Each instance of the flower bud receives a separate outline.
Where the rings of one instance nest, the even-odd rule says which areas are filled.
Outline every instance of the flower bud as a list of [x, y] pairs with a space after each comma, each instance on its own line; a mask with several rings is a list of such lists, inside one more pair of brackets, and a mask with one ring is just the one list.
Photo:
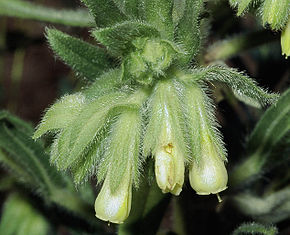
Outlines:
[[184, 179], [184, 162], [183, 158], [176, 147], [169, 144], [166, 146], [161, 148], [156, 152], [155, 161], [155, 168], [156, 180], [159, 187], [162, 191], [164, 193], [170, 192], [175, 195], [179, 195], [182, 190]]
[[281, 37], [281, 42], [282, 54], [284, 54], [286, 58], [289, 56], [290, 56], [290, 18], [286, 26], [282, 32]]
[[225, 167], [223, 159], [219, 155], [213, 143], [208, 137], [207, 140], [203, 139], [201, 145], [202, 148], [201, 155], [198, 161], [194, 161], [191, 166], [189, 172], [189, 178], [191, 186], [196, 192], [197, 194], [202, 195], [215, 194], [221, 192], [227, 188], [227, 184], [228, 178], [227, 171]]
[[102, 220], [120, 224], [124, 222], [124, 221], [129, 215], [131, 207], [132, 189], [132, 181], [130, 176], [131, 172], [128, 171], [121, 182], [118, 188], [115, 192], [112, 192], [110, 188], [109, 177], [106, 178], [99, 194], [96, 199], [95, 203], [95, 207], [96, 217]]

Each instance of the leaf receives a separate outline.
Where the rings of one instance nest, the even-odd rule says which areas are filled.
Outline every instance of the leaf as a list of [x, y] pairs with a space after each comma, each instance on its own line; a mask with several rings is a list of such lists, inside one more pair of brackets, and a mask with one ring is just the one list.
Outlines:
[[181, 20], [184, 15], [186, 6], [186, 0], [173, 0], [173, 2], [172, 17], [174, 26], [178, 25], [179, 21]]
[[237, 7], [238, 9], [237, 15], [239, 16], [243, 14], [248, 7], [249, 5], [252, 1], [253, 0], [230, 0], [230, 4], [234, 7]]
[[149, 24], [137, 21], [127, 21], [122, 23], [115, 25], [111, 27], [99, 29], [93, 31], [93, 36], [101, 43], [106, 46], [111, 53], [117, 56], [123, 56], [127, 54], [132, 46], [132, 41], [138, 37], [158, 37], [159, 33], [157, 29], [150, 25]]
[[244, 184], [250, 180], [254, 178], [258, 178], [257, 175], [261, 174], [265, 169], [266, 164], [270, 165], [278, 161], [280, 159], [268, 159], [274, 149], [285, 136], [289, 134], [290, 126], [290, 89], [288, 89], [280, 98], [277, 103], [271, 106], [264, 114], [249, 137], [246, 147], [247, 153], [247, 158], [245, 158], [243, 162], [236, 166], [236, 167], [232, 172], [230, 179], [231, 179], [231, 184], [237, 186], [240, 184]]
[[68, 10], [58, 10], [51, 8], [35, 4], [27, 1], [17, 0], [0, 0], [0, 15], [15, 17], [26, 19], [38, 20], [43, 21], [71, 26], [86, 27], [90, 27], [94, 25], [93, 20], [90, 16], [87, 11], [83, 9], [73, 10], [74, 9]]
[[258, 234], [267, 235], [274, 235], [278, 234], [278, 231], [276, 227], [274, 226], [267, 226], [257, 223], [254, 222], [250, 223], [245, 223], [239, 226], [232, 234], [233, 235], [247, 234], [252, 235]]
[[142, 5], [142, 10], [143, 10], [142, 14], [143, 16], [142, 18], [147, 22], [152, 25], [157, 29], [159, 30], [163, 39], [173, 40], [174, 28], [172, 17], [172, 9], [173, 1], [171, 0], [146, 0]]
[[21, 196], [17, 194], [11, 194], [5, 202], [1, 218], [0, 229], [0, 234], [11, 235], [19, 234], [42, 235], [47, 235], [49, 228], [49, 224], [41, 214], [31, 206], [30, 202], [26, 199]]
[[3, 164], [13, 171], [16, 175], [20, 176], [20, 180], [35, 189], [45, 197], [49, 197], [53, 192], [56, 185], [62, 184], [62, 180], [60, 176], [56, 173], [54, 169], [49, 167], [48, 156], [44, 153], [44, 149], [40, 142], [34, 142], [29, 135], [25, 132], [13, 124], [6, 121], [0, 121], [0, 147], [3, 151], [0, 155], [0, 159]]
[[96, 80], [100, 74], [109, 69], [112, 65], [110, 59], [105, 50], [97, 46], [92, 45], [85, 42], [79, 39], [75, 38], [55, 29], [46, 28], [46, 32], [47, 38], [51, 47], [54, 51], [60, 58], [77, 72], [86, 78], [92, 81]]
[[269, 24], [273, 30], [279, 30], [283, 29], [287, 22], [289, 15], [289, 0], [264, 0], [261, 11], [262, 15], [262, 20], [264, 25]]
[[139, 0], [113, 0], [118, 7], [121, 12], [128, 17], [132, 18], [133, 19], [138, 19], [138, 5]]
[[53, 130], [62, 129], [69, 125], [73, 120], [79, 113], [81, 109], [85, 102], [85, 97], [79, 93], [76, 94], [63, 96], [60, 100], [50, 107], [46, 112], [35, 132], [32, 139], [36, 139], [40, 137], [47, 132]]
[[201, 36], [199, 18], [203, 8], [203, 1], [201, 0], [186, 0], [186, 4], [185, 9], [183, 16], [179, 21], [179, 23], [176, 27], [175, 33], [177, 42], [183, 45], [183, 49], [188, 53], [182, 58], [182, 62], [185, 64], [189, 63], [197, 54], [199, 50], [201, 41]]
[[245, 215], [253, 218], [264, 223], [278, 223], [284, 220], [289, 218], [290, 214], [290, 187], [285, 188], [280, 190], [269, 194], [269, 193], [263, 196], [258, 196], [254, 194], [250, 193], [241, 193], [236, 195], [233, 199], [235, 205], [239, 210], [241, 212]]
[[96, 23], [98, 27], [107, 27], [126, 20], [127, 18], [118, 8], [115, 4], [113, 0], [81, 0], [89, 9], [91, 13], [94, 17]]
[[122, 76], [122, 71], [119, 67], [118, 69], [113, 69], [101, 75], [96, 81], [91, 84], [85, 89], [82, 92], [87, 99], [92, 100], [90, 99], [95, 99], [110, 92], [115, 91], [122, 89], [123, 82], [121, 78]]
[[209, 67], [199, 69], [195, 69], [192, 71], [194, 80], [203, 79], [207, 81], [216, 81], [224, 83], [232, 89], [236, 97], [242, 101], [246, 103], [255, 107], [265, 106], [266, 105], [275, 103], [279, 97], [279, 95], [274, 93], [269, 93], [263, 89], [258, 86], [255, 81], [250, 78], [246, 75], [234, 69], [221, 66], [207, 66]]
[[109, 118], [109, 112], [121, 99], [125, 97], [124, 93], [118, 92], [110, 93], [99, 98], [86, 105], [82, 110], [82, 111], [77, 117], [72, 124], [63, 131], [62, 136], [58, 140], [58, 167], [61, 169], [66, 169], [74, 164], [80, 157], [82, 153], [89, 144], [94, 140], [98, 133], [103, 127], [106, 123]]

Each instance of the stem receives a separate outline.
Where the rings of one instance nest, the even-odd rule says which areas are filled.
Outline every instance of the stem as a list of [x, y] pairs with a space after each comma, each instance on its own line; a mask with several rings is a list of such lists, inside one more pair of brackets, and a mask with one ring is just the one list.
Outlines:
[[259, 31], [238, 35], [226, 40], [219, 41], [213, 44], [208, 50], [204, 57], [206, 62], [213, 62], [219, 60], [225, 60], [237, 55], [247, 50], [252, 49], [258, 46], [259, 46], [278, 40], [278, 36], [274, 35], [269, 31], [263, 30]]

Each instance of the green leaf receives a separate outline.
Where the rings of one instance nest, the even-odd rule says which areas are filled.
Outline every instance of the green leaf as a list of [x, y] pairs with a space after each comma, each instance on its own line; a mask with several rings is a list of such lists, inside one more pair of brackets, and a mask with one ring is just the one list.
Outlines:
[[172, 17], [172, 9], [173, 1], [171, 0], [146, 0], [142, 5], [142, 10], [143, 20], [144, 20], [159, 30], [163, 39], [166, 39], [173, 40], [174, 32], [174, 27]]
[[159, 33], [157, 29], [150, 25], [149, 24], [137, 21], [128, 21], [106, 28], [98, 29], [93, 32], [93, 36], [101, 43], [106, 46], [111, 53], [117, 56], [123, 56], [130, 52], [130, 50], [133, 46], [132, 41], [138, 37], [158, 37]]
[[247, 158], [233, 170], [230, 178], [231, 180], [231, 184], [237, 186], [245, 183], [261, 173], [264, 169], [266, 164], [270, 165], [274, 163], [280, 159], [268, 159], [274, 149], [285, 136], [289, 134], [290, 126], [290, 89], [288, 89], [280, 98], [277, 103], [271, 106], [265, 113], [262, 117], [249, 137], [246, 148], [247, 150]]
[[87, 99], [95, 99], [109, 92], [120, 90], [123, 84], [122, 79], [121, 81], [122, 74], [122, 70], [118, 68], [118, 69], [109, 70], [109, 71], [101, 75], [96, 81], [91, 84], [85, 89], [82, 92]]
[[49, 167], [48, 157], [45, 153], [43, 146], [40, 142], [34, 142], [28, 134], [13, 124], [6, 121], [0, 121], [0, 147], [3, 151], [0, 158], [3, 164], [13, 171], [16, 175], [20, 176], [19, 180], [27, 184], [34, 189], [35, 189], [45, 197], [49, 197], [53, 192], [56, 186], [62, 183], [62, 179], [60, 177], [55, 171], [54, 169]]
[[42, 235], [47, 235], [49, 228], [49, 224], [41, 214], [31, 206], [30, 202], [21, 196], [16, 194], [11, 194], [5, 202], [1, 218], [0, 229], [0, 234], [11, 235], [19, 234]]
[[262, 20], [264, 25], [269, 24], [273, 30], [279, 30], [283, 29], [287, 22], [289, 15], [289, 7], [290, 3], [289, 0], [264, 0], [264, 2], [262, 6]]
[[58, 10], [35, 4], [27, 1], [17, 0], [0, 0], [0, 15], [15, 17], [20, 17], [18, 18], [37, 20], [44, 21], [52, 23], [62, 24], [70, 26], [89, 27], [94, 25], [93, 20], [87, 11], [83, 9], [73, 10], [74, 9], [68, 10]]
[[179, 21], [181, 20], [184, 15], [186, 6], [186, 0], [173, 0], [173, 2], [172, 17], [174, 26], [178, 25]]
[[234, 200], [235, 205], [239, 210], [241, 212], [245, 215], [253, 218], [259, 221], [267, 223], [277, 223], [281, 222], [286, 219], [290, 217], [290, 186], [272, 193], [268, 193], [262, 196], [260, 196], [250, 193], [240, 193], [233, 197], [233, 202]]
[[50, 107], [46, 112], [35, 132], [33, 136], [33, 140], [38, 138], [47, 132], [53, 130], [62, 129], [68, 126], [79, 113], [81, 109], [85, 102], [85, 97], [79, 93], [76, 94], [63, 96], [60, 100]]
[[118, 8], [115, 4], [113, 0], [81, 0], [89, 9], [91, 13], [94, 17], [96, 23], [98, 27], [107, 27], [123, 21], [127, 19], [126, 15], [123, 14]]
[[128, 17], [132, 18], [133, 19], [137, 19], [138, 17], [138, 6], [139, 0], [113, 0], [118, 7], [121, 12]]
[[230, 4], [234, 7], [237, 7], [238, 9], [237, 15], [239, 16], [243, 14], [248, 7], [249, 5], [252, 1], [253, 0], [230, 0]]
[[247, 234], [252, 235], [274, 235], [278, 234], [278, 231], [276, 227], [274, 226], [267, 226], [257, 223], [253, 222], [251, 223], [245, 223], [239, 226], [232, 234], [233, 235], [243, 235]]
[[86, 78], [92, 81], [96, 80], [100, 74], [107, 70], [112, 66], [110, 62], [109, 56], [107, 55], [105, 50], [97, 46], [92, 45], [54, 29], [46, 29], [47, 38], [49, 42], [51, 47], [54, 51], [60, 58], [77, 72]]
[[64, 130], [61, 135], [58, 139], [58, 151], [57, 166], [61, 169], [66, 169], [74, 164], [81, 156], [83, 152], [90, 143], [92, 143], [100, 130], [103, 128], [109, 118], [109, 112], [113, 107], [121, 99], [125, 97], [124, 93], [120, 92], [116, 92], [114, 93], [110, 93], [99, 98], [84, 106], [80, 114], [76, 118], [73, 123]]
[[199, 18], [203, 8], [203, 1], [201, 0], [186, 0], [186, 4], [184, 14], [183, 12], [183, 17], [179, 20], [179, 24], [176, 27], [176, 39], [182, 46], [183, 44], [183, 49], [188, 53], [183, 57], [182, 62], [185, 64], [189, 63], [198, 53], [199, 52], [201, 37]]
[[246, 103], [255, 107], [265, 106], [266, 105], [275, 103], [279, 97], [279, 95], [274, 93], [269, 93], [263, 89], [258, 86], [255, 81], [250, 78], [246, 75], [234, 69], [221, 66], [210, 66], [208, 67], [199, 69], [195, 69], [192, 71], [194, 80], [205, 79], [206, 81], [221, 82], [225, 84], [231, 88], [237, 98]]

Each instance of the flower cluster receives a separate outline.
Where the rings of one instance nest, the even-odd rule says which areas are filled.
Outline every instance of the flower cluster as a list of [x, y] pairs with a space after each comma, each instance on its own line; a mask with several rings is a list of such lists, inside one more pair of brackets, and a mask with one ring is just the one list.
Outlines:
[[[255, 82], [245, 75], [227, 67], [221, 66], [198, 67], [195, 60], [196, 67], [191, 66], [198, 53], [202, 36], [200, 28], [200, 14], [203, 8], [203, 0], [185, 0], [176, 5], [176, 1], [161, 0], [145, 1], [140, 5], [117, 1], [100, 4], [94, 0], [84, 0], [96, 20], [97, 28], [91, 33], [106, 49], [92, 45], [53, 29], [47, 29], [47, 37], [52, 48], [63, 60], [89, 81], [88, 85], [78, 93], [64, 96], [47, 110], [33, 137], [37, 138], [50, 131], [56, 136], [51, 147], [51, 162], [60, 170], [70, 170], [76, 185], [87, 181], [92, 175], [96, 175], [99, 183], [104, 182], [95, 202], [96, 216], [105, 221], [121, 223], [128, 217], [131, 209], [132, 187], [138, 189], [145, 161], [154, 161], [156, 181], [163, 193], [181, 194], [187, 167], [189, 170], [189, 181], [196, 193], [202, 195], [219, 193], [227, 188], [226, 153], [214, 113], [214, 106], [209, 95], [208, 83], [217, 81], [232, 88], [237, 98], [256, 106], [276, 102], [277, 94], [270, 94], [257, 86]], [[104, 17], [104, 13], [113, 17]]]

